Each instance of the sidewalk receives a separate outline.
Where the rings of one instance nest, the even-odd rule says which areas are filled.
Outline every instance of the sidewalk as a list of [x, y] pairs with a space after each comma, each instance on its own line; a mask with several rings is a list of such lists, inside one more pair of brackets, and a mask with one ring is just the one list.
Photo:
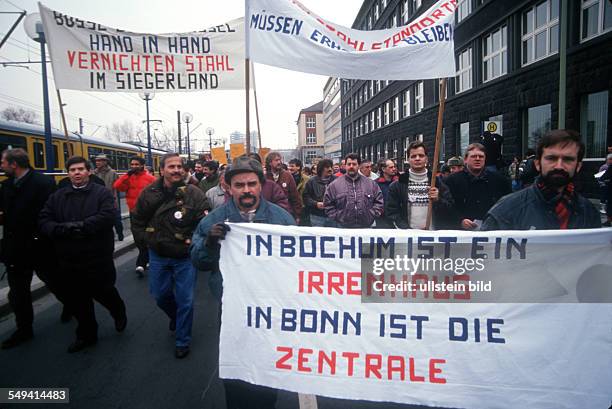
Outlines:
[[[124, 241], [116, 241], [115, 244], [114, 257], [116, 258], [132, 250], [135, 246], [132, 234], [125, 236]], [[34, 274], [31, 286], [32, 299], [34, 301], [46, 295], [49, 291], [43, 282]], [[12, 312], [8, 300], [8, 293], [9, 289], [8, 286], [0, 289], [0, 318]]]

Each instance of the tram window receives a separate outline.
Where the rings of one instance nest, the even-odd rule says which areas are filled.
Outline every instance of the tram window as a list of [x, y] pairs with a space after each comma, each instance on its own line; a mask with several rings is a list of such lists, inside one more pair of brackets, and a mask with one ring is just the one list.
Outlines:
[[0, 153], [7, 149], [24, 148], [27, 152], [27, 144], [25, 138], [19, 136], [5, 135], [0, 134]]
[[128, 163], [128, 153], [119, 151], [118, 153], [117, 151], [118, 160], [118, 164], [117, 169], [120, 170], [126, 170], [129, 168]]
[[58, 146], [54, 144], [53, 146], [54, 162], [54, 167], [56, 168], [60, 168], [59, 160], [58, 147]]
[[38, 142], [34, 142], [33, 145], [33, 151], [34, 167], [37, 168], [44, 168], [44, 148], [43, 144]]
[[74, 147], [72, 143], [63, 143], [63, 149], [64, 159], [64, 163], [66, 163], [71, 156], [75, 156], [73, 155], [74, 149]]

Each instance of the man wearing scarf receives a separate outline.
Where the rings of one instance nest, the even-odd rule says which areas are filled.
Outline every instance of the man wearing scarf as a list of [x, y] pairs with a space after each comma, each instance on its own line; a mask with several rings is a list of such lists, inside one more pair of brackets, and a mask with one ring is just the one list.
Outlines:
[[576, 131], [560, 129], [548, 132], [539, 142], [534, 163], [539, 174], [534, 184], [530, 187], [505, 197], [490, 209], [481, 230], [581, 229], [602, 227], [599, 213], [593, 204], [575, 191], [573, 181], [582, 164], [585, 148], [580, 136]]

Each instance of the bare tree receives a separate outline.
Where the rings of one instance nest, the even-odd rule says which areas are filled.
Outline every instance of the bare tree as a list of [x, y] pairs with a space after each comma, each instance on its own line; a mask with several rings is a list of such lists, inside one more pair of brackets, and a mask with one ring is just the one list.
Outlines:
[[110, 127], [107, 128], [107, 137], [118, 141], [127, 142], [137, 142], [138, 140], [137, 132], [136, 128], [132, 122], [125, 120], [126, 121], [113, 123]]
[[35, 111], [27, 109], [21, 108], [12, 107], [8, 107], [3, 110], [1, 114], [3, 119], [33, 124], [39, 123], [38, 115]]

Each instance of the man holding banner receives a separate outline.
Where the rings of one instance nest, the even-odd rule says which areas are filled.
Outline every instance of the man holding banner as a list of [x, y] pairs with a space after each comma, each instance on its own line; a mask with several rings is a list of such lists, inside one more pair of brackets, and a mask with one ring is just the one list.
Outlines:
[[[222, 296], [222, 278], [219, 270], [220, 240], [224, 240], [226, 233], [231, 229], [224, 222], [243, 223], [263, 223], [290, 226], [296, 224], [292, 216], [286, 211], [280, 207], [263, 199], [262, 194], [262, 186], [265, 181], [262, 165], [256, 160], [243, 155], [235, 160], [231, 169], [225, 173], [225, 181], [229, 186], [232, 199], [212, 212], [200, 222], [193, 236], [193, 243], [190, 250], [193, 263], [200, 270], [212, 269], [209, 283], [214, 296], [220, 301]], [[224, 380], [227, 408], [259, 408], [264, 409], [273, 408], [276, 400], [276, 390], [235, 380]]]
[[481, 230], [523, 230], [601, 228], [600, 214], [589, 200], [575, 192], [573, 181], [574, 177], [581, 168], [585, 147], [578, 133], [574, 131], [561, 129], [548, 132], [539, 142], [534, 163], [540, 175], [532, 186], [505, 197], [490, 209]]

